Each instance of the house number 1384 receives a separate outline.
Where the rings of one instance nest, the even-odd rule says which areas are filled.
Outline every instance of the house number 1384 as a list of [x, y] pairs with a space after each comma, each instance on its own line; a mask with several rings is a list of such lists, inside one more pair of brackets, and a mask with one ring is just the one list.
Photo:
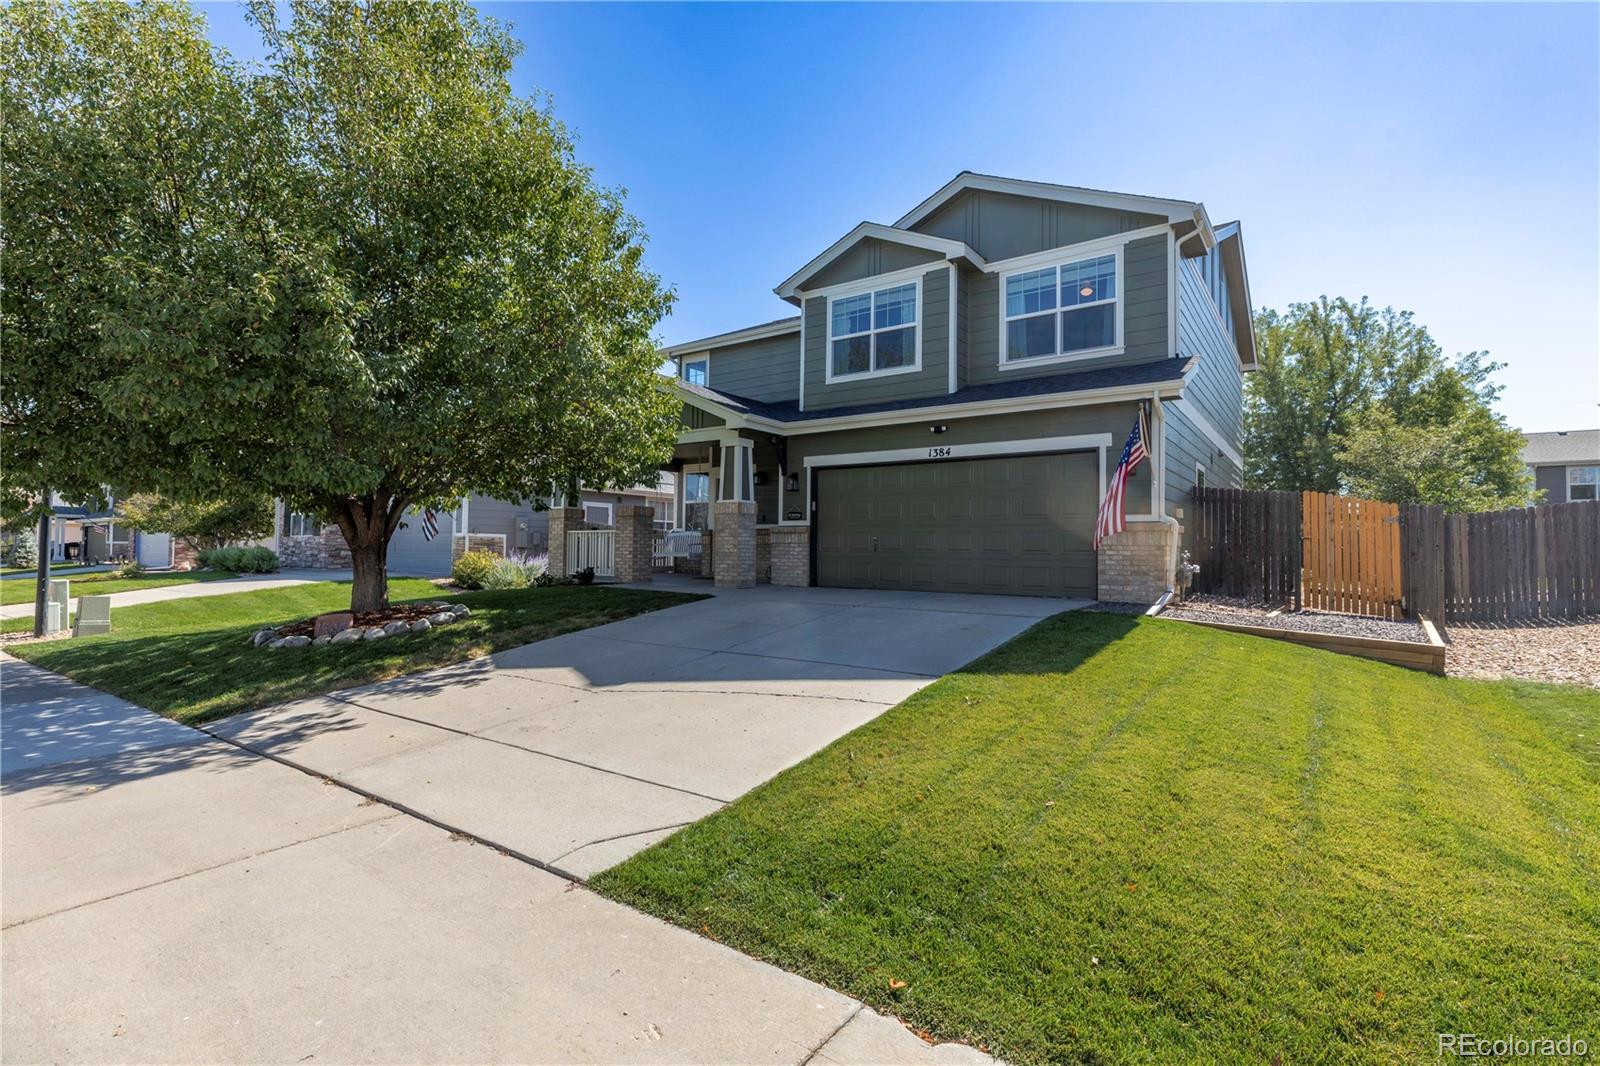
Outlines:
[[931, 459], [946, 458], [953, 456], [953, 449], [947, 445], [943, 447], [932, 447], [928, 449], [927, 457]]

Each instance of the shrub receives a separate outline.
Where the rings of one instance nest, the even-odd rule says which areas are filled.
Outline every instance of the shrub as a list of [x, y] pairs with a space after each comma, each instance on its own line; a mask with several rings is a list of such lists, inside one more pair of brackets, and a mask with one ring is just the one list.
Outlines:
[[496, 565], [502, 561], [501, 557], [489, 551], [476, 550], [467, 552], [456, 559], [452, 567], [452, 580], [456, 586], [465, 589], [483, 589]]
[[38, 547], [36, 534], [31, 529], [22, 529], [17, 534], [8, 551], [5, 561], [9, 566], [28, 568], [38, 566]]
[[574, 572], [572, 576], [578, 585], [590, 585], [594, 582], [595, 576], [595, 569], [591, 566]]
[[199, 552], [197, 558], [202, 568], [238, 573], [264, 573], [275, 572], [279, 567], [279, 560], [275, 552], [263, 546], [247, 547], [229, 547], [206, 549]]
[[493, 590], [525, 588], [538, 581], [547, 569], [547, 561], [545, 556], [532, 557], [525, 555], [497, 559], [483, 583], [483, 588]]
[[129, 578], [141, 576], [146, 572], [146, 568], [136, 560], [125, 560], [116, 567], [113, 572], [118, 578]]

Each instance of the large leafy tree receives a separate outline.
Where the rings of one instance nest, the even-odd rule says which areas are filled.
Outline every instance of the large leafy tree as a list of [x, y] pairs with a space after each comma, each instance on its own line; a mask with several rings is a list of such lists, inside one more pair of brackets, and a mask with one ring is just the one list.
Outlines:
[[139, 493], [117, 503], [118, 520], [138, 532], [168, 532], [197, 551], [260, 538], [272, 532], [274, 520], [271, 500], [261, 498], [191, 500], [170, 498], [154, 493]]
[[[105, 482], [189, 499], [267, 494], [338, 523], [356, 568], [351, 606], [371, 610], [387, 601], [386, 548], [408, 507], [445, 503], [473, 491], [516, 499], [574, 482], [628, 483], [648, 475], [670, 452], [676, 412], [656, 382], [652, 331], [672, 298], [641, 264], [643, 234], [616, 194], [600, 188], [576, 161], [572, 138], [547, 109], [513, 95], [507, 77], [518, 48], [502, 27], [460, 0], [428, 4], [298, 0], [283, 11], [263, 0], [249, 8], [268, 49], [264, 66], [246, 71], [207, 45], [199, 21], [182, 5], [14, 5], [3, 14], [6, 43], [27, 46], [6, 59], [6, 110], [24, 118], [6, 137], [7, 248], [27, 247], [28, 269], [13, 284], [53, 312], [14, 325], [30, 334], [7, 381], [6, 424], [28, 432], [6, 446], [7, 486], [23, 493], [48, 484], [83, 496]], [[96, 422], [101, 455], [73, 443], [83, 423]], [[68, 203], [85, 187], [106, 201], [98, 207]], [[23, 217], [36, 204], [48, 207], [44, 223]]]
[[1501, 367], [1475, 351], [1448, 361], [1427, 330], [1407, 312], [1324, 297], [1315, 302], [1291, 305], [1285, 313], [1265, 309], [1256, 316], [1259, 366], [1247, 383], [1245, 421], [1246, 482], [1250, 487], [1351, 493], [1398, 502], [1436, 503], [1459, 510], [1520, 506], [1533, 500], [1533, 485], [1519, 459], [1523, 439], [1494, 409], [1500, 390], [1491, 377]]

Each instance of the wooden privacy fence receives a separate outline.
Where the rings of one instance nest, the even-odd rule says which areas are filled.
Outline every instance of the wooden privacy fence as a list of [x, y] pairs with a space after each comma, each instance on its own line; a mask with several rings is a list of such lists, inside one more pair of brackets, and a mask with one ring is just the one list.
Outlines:
[[1440, 508], [1389, 503], [1325, 494], [1206, 488], [1195, 491], [1191, 553], [1199, 567], [1194, 590], [1295, 607], [1389, 618], [1423, 615], [1442, 623], [1505, 623], [1600, 614], [1600, 500], [1448, 516]]
[[1600, 501], [1583, 501], [1473, 514], [1446, 514], [1439, 508], [1412, 504], [1404, 507], [1406, 599], [1413, 612], [1453, 623], [1509, 624], [1542, 619], [1567, 619], [1600, 613]]

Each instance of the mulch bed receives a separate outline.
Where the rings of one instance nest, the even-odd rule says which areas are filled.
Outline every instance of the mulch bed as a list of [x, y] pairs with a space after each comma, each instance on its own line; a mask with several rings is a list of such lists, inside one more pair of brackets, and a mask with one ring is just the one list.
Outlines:
[[[391, 606], [380, 611], [355, 612], [353, 627], [358, 628], [381, 627], [392, 621], [403, 621], [409, 623], [432, 615], [447, 608], [441, 603], [410, 603]], [[314, 618], [275, 627], [280, 636], [304, 635], [309, 637], [314, 635]]]
[[1574, 622], [1550, 622], [1502, 628], [1451, 626], [1445, 636], [1448, 646], [1446, 672], [1452, 676], [1479, 678], [1509, 678], [1600, 687], [1600, 619], [1587, 619]]
[[1428, 641], [1420, 624], [1410, 620], [1393, 621], [1343, 614], [1303, 610], [1271, 614], [1272, 607], [1216, 597], [1196, 596], [1183, 603], [1170, 603], [1163, 613], [1163, 617], [1266, 627], [1288, 630], [1423, 643]]

